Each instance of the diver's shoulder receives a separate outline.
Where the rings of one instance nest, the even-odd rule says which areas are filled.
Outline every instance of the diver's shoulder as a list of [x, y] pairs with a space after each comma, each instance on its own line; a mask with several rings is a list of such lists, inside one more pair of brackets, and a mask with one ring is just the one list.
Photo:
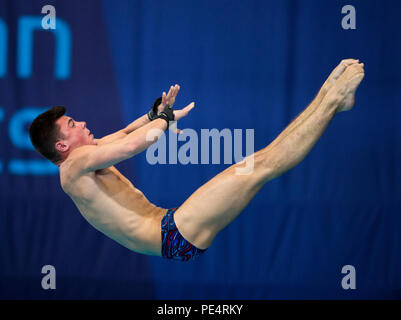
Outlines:
[[74, 172], [78, 173], [81, 171], [80, 168], [85, 161], [85, 160], [87, 156], [96, 146], [90, 145], [86, 145], [77, 148], [71, 151], [65, 160], [59, 165], [60, 170], [60, 174], [61, 172], [66, 173], [70, 173], [70, 174]]
[[92, 174], [89, 172], [85, 172], [80, 165], [80, 161], [79, 161], [74, 157], [68, 157], [59, 167], [60, 183], [64, 191], [74, 188], [74, 186], [77, 182], [81, 178], [85, 176], [89, 176]]

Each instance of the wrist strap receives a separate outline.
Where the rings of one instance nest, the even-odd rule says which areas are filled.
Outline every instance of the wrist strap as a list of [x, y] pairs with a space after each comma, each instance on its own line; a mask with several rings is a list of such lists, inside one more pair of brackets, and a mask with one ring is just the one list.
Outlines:
[[160, 118], [166, 121], [167, 123], [167, 130], [169, 127], [169, 123], [170, 121], [174, 121], [174, 116], [173, 109], [169, 106], [171, 105], [166, 105], [164, 109], [157, 117], [158, 118]]
[[158, 116], [157, 113], [157, 109], [159, 105], [160, 105], [162, 101], [162, 97], [158, 97], [153, 104], [151, 109], [150, 110], [147, 115], [148, 115], [149, 120], [151, 121], [155, 120]]

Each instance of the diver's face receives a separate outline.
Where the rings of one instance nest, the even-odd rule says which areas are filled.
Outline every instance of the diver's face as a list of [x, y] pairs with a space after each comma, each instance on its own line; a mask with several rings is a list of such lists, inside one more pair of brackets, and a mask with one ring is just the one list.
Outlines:
[[[57, 120], [56, 123], [59, 127], [60, 133], [63, 138], [56, 143], [56, 148], [59, 149], [58, 143], [61, 142], [65, 145], [63, 147], [71, 150], [81, 146], [91, 144], [95, 144], [93, 135], [90, 131], [86, 126], [86, 122], [82, 121], [76, 121], [70, 117], [66, 116], [63, 116]], [[67, 151], [65, 150], [59, 150], [62, 151]]]

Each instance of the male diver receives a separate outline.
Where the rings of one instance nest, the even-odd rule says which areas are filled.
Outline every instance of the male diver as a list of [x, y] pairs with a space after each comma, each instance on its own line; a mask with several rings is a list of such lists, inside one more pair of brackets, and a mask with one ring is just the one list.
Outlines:
[[[181, 110], [172, 110], [180, 86], [174, 85], [156, 101], [149, 113], [141, 117], [123, 129], [100, 139], [95, 139], [83, 121], [77, 121], [65, 115], [65, 107], [57, 106], [39, 115], [30, 126], [30, 137], [33, 145], [40, 154], [59, 166], [60, 181], [63, 189], [71, 198], [85, 219], [98, 230], [133, 251], [183, 261], [189, 261], [201, 255], [211, 244], [217, 234], [238, 216], [264, 184], [292, 168], [305, 158], [337, 113], [349, 110], [353, 107], [356, 90], [364, 76], [363, 63], [353, 59], [345, 59], [332, 72], [308, 107], [293, 120], [271, 144], [229, 167], [195, 191], [182, 205], [177, 208], [167, 210], [153, 204], [125, 177], [113, 166], [143, 151], [158, 139], [168, 127], [170, 123], [186, 116], [194, 106], [193, 102]], [[242, 167], [247, 160], [253, 160], [253, 171], [247, 175], [236, 174], [236, 169]], [[152, 132], [156, 132], [150, 140], [149, 137]]]

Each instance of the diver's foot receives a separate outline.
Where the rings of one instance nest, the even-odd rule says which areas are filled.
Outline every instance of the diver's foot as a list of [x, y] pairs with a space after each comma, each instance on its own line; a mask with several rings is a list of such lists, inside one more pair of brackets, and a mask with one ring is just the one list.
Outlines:
[[348, 66], [359, 62], [359, 60], [357, 59], [343, 59], [339, 64], [331, 73], [327, 79], [324, 84], [325, 90], [327, 90], [327, 92], [333, 87], [335, 83], [344, 72]]
[[364, 65], [363, 63], [357, 63], [349, 66], [345, 70], [336, 83], [335, 86], [339, 85], [339, 86], [343, 88], [339, 90], [342, 98], [337, 108], [336, 112], [348, 111], [352, 109], [355, 103], [355, 95], [356, 91], [364, 77], [365, 74], [363, 69]]

